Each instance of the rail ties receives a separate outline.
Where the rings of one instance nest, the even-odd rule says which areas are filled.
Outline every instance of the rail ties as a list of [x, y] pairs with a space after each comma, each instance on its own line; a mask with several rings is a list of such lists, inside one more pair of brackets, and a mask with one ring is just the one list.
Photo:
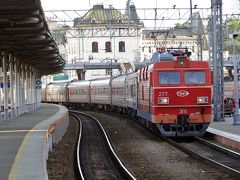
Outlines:
[[180, 140], [164, 138], [167, 142], [179, 149], [187, 154], [192, 156], [198, 159], [211, 165], [221, 169], [225, 172], [235, 177], [239, 178], [240, 176], [240, 154], [236, 152], [220, 146], [202, 139], [200, 138], [194, 138], [190, 140], [186, 141], [187, 140]]
[[70, 111], [70, 114], [80, 120], [80, 127], [81, 125], [79, 136], [80, 134], [78, 145], [78, 151], [77, 149], [78, 157], [78, 165], [81, 179], [119, 179], [117, 180], [124, 179], [135, 179], [122, 163], [120, 159], [117, 156], [112, 147], [105, 131], [99, 121], [95, 118], [85, 113], [81, 113], [76, 111]]

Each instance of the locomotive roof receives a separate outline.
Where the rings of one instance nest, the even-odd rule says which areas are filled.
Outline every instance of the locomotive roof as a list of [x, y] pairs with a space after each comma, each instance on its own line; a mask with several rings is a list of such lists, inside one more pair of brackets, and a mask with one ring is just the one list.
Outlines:
[[[150, 70], [151, 69], [170, 69], [181, 68], [185, 68], [202, 69], [209, 69], [210, 67], [208, 62], [206, 61], [193, 61], [188, 58], [184, 56], [180, 56], [176, 58], [178, 59], [174, 61], [158, 61], [154, 63], [150, 64], [148, 69]], [[184, 66], [179, 66], [179, 59], [180, 59], [182, 58], [186, 59], [186, 62]]]

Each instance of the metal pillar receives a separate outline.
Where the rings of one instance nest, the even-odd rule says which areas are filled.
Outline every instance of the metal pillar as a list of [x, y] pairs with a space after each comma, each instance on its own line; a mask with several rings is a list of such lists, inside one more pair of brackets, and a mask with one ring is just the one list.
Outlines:
[[15, 69], [14, 67], [15, 71], [15, 109], [16, 107], [15, 113], [16, 111], [15, 116], [18, 117], [19, 115], [19, 94], [20, 88], [19, 89], [20, 80], [20, 76], [18, 68], [19, 63], [18, 62], [16, 57], [14, 57], [15, 59]]
[[36, 94], [36, 90], [37, 92], [35, 84], [36, 80], [36, 70], [34, 67], [33, 72], [33, 84], [34, 82], [33, 87], [33, 107], [34, 109], [32, 110], [36, 110], [37, 108]]
[[10, 89], [11, 105], [11, 118], [14, 118], [15, 116], [15, 111], [14, 113], [15, 109], [14, 104], [15, 104], [14, 99], [14, 81], [13, 68], [14, 64], [13, 59], [14, 61], [13, 57], [14, 58], [12, 54], [9, 54], [10, 64]]
[[3, 80], [4, 96], [4, 120], [7, 121], [8, 117], [8, 87], [7, 72], [7, 61], [8, 61], [7, 57], [8, 57], [6, 53], [4, 53], [3, 60]]
[[198, 32], [199, 33], [197, 39], [198, 45], [197, 49], [198, 48], [197, 50], [198, 60], [203, 60], [202, 52], [203, 50], [203, 41], [202, 43], [203, 39], [202, 41], [202, 35]]
[[[0, 88], [0, 122], [4, 121], [3, 120], [2, 115], [2, 88]], [[0, 74], [2, 77], [2, 75], [3, 70], [1, 66], [0, 68]], [[3, 61], [3, 59], [2, 52], [0, 52], [1, 53], [0, 56], [1, 61]], [[1, 77], [0, 79], [0, 83], [2, 83], [3, 82]]]
[[29, 86], [29, 69], [27, 65], [26, 64], [25, 73], [25, 78], [26, 76], [25, 81], [25, 104], [26, 112], [29, 112], [29, 95], [30, 91]]
[[20, 101], [20, 114], [21, 114], [25, 111], [24, 107], [25, 109], [25, 91], [24, 86], [25, 88], [24, 83], [24, 74], [25, 68], [23, 64], [21, 64], [21, 75], [20, 80], [21, 78], [20, 83], [21, 81], [20, 86], [20, 95], [19, 93]]
[[223, 32], [222, 27], [223, 29], [222, 22], [222, 0], [212, 0], [212, 18], [211, 16], [212, 31], [210, 31], [212, 38], [213, 36], [212, 42], [213, 40], [212, 47], [209, 49], [212, 50], [213, 72], [213, 84], [213, 101], [214, 105], [213, 114], [213, 121], [224, 121], [224, 84], [223, 63]]
[[37, 103], [37, 90], [35, 86], [36, 76], [36, 72], [37, 74], [36, 70], [35, 68], [33, 74], [34, 72], [34, 78], [33, 79], [34, 83], [33, 88], [33, 99], [34, 97], [33, 101], [34, 105], [34, 110], [36, 110], [38, 108]]
[[240, 125], [240, 121], [239, 108], [239, 88], [238, 83], [237, 70], [238, 68], [237, 67], [239, 63], [238, 58], [236, 56], [236, 48], [235, 50], [236, 43], [236, 39], [238, 36], [238, 34], [233, 34], [234, 44], [234, 52], [233, 50], [234, 54], [233, 58], [234, 64], [234, 93], [235, 105], [235, 109], [233, 125]]
[[85, 80], [85, 76], [86, 70], [82, 69], [84, 70], [76, 70], [77, 76], [78, 76], [78, 80]]
[[30, 111], [33, 111], [33, 101], [34, 103], [33, 98], [33, 92], [34, 84], [35, 84], [33, 80], [34, 79], [33, 74], [33, 68], [31, 65], [30, 70]]
[[[41, 105], [41, 89], [36, 89], [36, 95], [37, 103], [37, 107], [38, 109]], [[36, 74], [36, 79], [41, 79], [41, 76], [37, 73], [39, 72], [36, 72], [37, 76]]]

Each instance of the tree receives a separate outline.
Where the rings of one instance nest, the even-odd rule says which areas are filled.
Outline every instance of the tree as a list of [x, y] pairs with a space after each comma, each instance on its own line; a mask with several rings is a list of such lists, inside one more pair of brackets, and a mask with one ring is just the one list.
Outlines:
[[[224, 49], [225, 51], [229, 51], [230, 54], [233, 54], [234, 46], [234, 41], [232, 37], [230, 36], [234, 33], [238, 33], [240, 37], [240, 20], [234, 18], [230, 18], [224, 22]], [[235, 42], [236, 54], [240, 54], [240, 38], [238, 37]]]
[[175, 25], [174, 28], [177, 29], [187, 28], [184, 24], [178, 23], [173, 24]]

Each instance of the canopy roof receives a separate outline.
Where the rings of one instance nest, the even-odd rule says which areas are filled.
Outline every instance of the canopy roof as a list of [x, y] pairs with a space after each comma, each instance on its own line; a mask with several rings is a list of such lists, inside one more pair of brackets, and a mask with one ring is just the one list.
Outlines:
[[65, 64], [65, 60], [60, 56], [58, 48], [51, 34], [47, 24], [45, 18], [41, 4], [40, 0], [5, 0], [0, 2], [0, 51], [2, 55], [4, 52], [13, 54], [18, 57], [18, 60], [22, 63], [28, 64], [33, 66], [38, 69], [38, 74], [43, 75], [52, 74], [56, 73], [61, 72]]

